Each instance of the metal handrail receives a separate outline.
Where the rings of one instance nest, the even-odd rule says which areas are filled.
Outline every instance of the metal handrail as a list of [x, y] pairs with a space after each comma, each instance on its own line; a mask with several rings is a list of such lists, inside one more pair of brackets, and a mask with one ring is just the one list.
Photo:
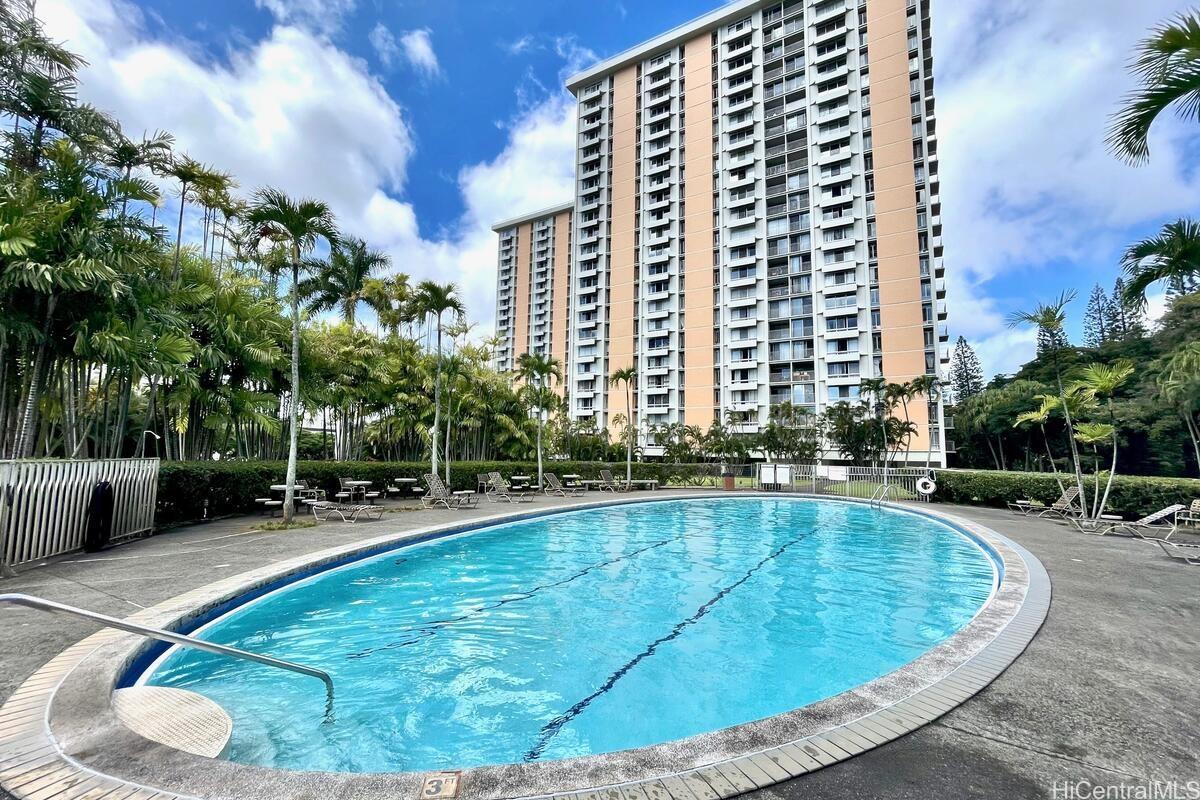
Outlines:
[[333, 718], [334, 686], [332, 678], [326, 671], [198, 639], [182, 634], [129, 622], [86, 610], [28, 595], [16, 593], [0, 594], [0, 603], [7, 603], [53, 613], [63, 613], [96, 622], [104, 626], [185, 647], [253, 662], [306, 675], [321, 680], [326, 686], [326, 720]]
[[892, 488], [892, 484], [885, 483], [873, 491], [869, 503], [874, 506], [882, 506], [883, 502], [888, 498]]

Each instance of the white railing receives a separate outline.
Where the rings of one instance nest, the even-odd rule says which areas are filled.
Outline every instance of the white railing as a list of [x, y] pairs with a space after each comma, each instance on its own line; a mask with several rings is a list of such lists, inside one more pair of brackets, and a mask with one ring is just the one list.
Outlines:
[[757, 464], [758, 487], [770, 490], [794, 491], [862, 499], [878, 502], [884, 500], [911, 500], [928, 501], [929, 497], [918, 491], [918, 482], [930, 475], [926, 469], [918, 467], [852, 467], [832, 465], [799, 464], [795, 465], [775, 464]]
[[0, 573], [18, 565], [78, 550], [83, 546], [89, 506], [93, 489], [98, 482], [107, 481], [113, 486], [113, 513], [110, 542], [150, 534], [153, 528], [159, 466], [159, 459], [100, 459], [96, 460], [34, 460], [0, 461]]

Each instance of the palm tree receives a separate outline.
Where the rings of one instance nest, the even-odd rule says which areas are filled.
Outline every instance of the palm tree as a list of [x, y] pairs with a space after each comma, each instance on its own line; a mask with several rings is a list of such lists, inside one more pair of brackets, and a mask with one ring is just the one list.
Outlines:
[[[941, 393], [941, 380], [935, 375], [927, 375], [916, 376], [909, 384], [912, 399], [923, 396], [931, 403], [936, 403]], [[927, 446], [926, 471], [930, 469], [931, 458], [933, 445], [932, 438], [932, 427], [935, 421], [931, 417], [928, 421], [927, 435], [928, 439]]]
[[172, 276], [173, 281], [179, 281], [181, 242], [184, 213], [189, 192], [193, 192], [198, 186], [212, 181], [219, 173], [185, 154], [173, 160], [164, 172], [180, 182], [180, 206], [177, 229]]
[[300, 289], [301, 297], [309, 301], [309, 308], [318, 313], [339, 307], [344, 321], [354, 327], [358, 305], [366, 299], [366, 289], [373, 272], [390, 267], [391, 260], [387, 254], [369, 248], [365, 241], [350, 237], [331, 249], [328, 259], [324, 261], [309, 261], [308, 268], [314, 275], [302, 282]]
[[292, 271], [290, 298], [292, 325], [288, 460], [284, 506], [284, 524], [290, 523], [292, 518], [298, 447], [298, 409], [300, 402], [300, 372], [299, 367], [300, 345], [299, 284], [303, 256], [314, 249], [322, 239], [332, 247], [337, 245], [338, 237], [333, 214], [325, 203], [314, 200], [294, 200], [277, 189], [265, 188], [257, 190], [246, 214], [246, 223], [255, 242], [266, 240], [287, 251]]
[[410, 301], [412, 294], [408, 276], [403, 273], [396, 273], [382, 279], [372, 278], [364, 282], [361, 293], [363, 301], [375, 312], [380, 326], [392, 336], [398, 336], [402, 326], [412, 321]]
[[1157, 380], [1159, 398], [1174, 408], [1183, 420], [1193, 446], [1193, 450], [1198, 466], [1200, 466], [1200, 397], [1200, 342], [1189, 342], [1159, 361], [1162, 371]]
[[[1098, 519], [1103, 513], [1108, 499], [1116, 469], [1118, 444], [1116, 416], [1113, 405], [1113, 398], [1116, 393], [1133, 374], [1135, 369], [1133, 363], [1123, 360], [1111, 365], [1094, 363], [1085, 368], [1072, 388], [1079, 393], [1087, 401], [1103, 400], [1110, 421], [1105, 425], [1093, 424], [1092, 434], [1100, 433], [1103, 427], [1111, 437], [1112, 455], [1112, 463], [1103, 496], [1098, 503], [1093, 499], [1093, 518]], [[1091, 443], [1095, 445], [1093, 434]], [[1099, 491], [1098, 485], [1094, 491]]]
[[[1046, 335], [1047, 341], [1056, 342], [1060, 340], [1066, 319], [1066, 306], [1076, 298], [1075, 290], [1062, 293], [1053, 303], [1040, 303], [1030, 312], [1015, 312], [1009, 315], [1008, 326], [1014, 328], [1030, 324]], [[1071, 433], [1074, 428], [1071, 411], [1071, 404], [1068, 400], [1064, 386], [1058, 357], [1060, 348], [1054, 347], [1051, 352], [1060, 402], [1065, 418], [1078, 491], [1082, 507], [1087, 508], [1079, 452], [1075, 437]]]
[[517, 373], [523, 384], [521, 391], [523, 397], [536, 414], [537, 432], [538, 489], [542, 488], [543, 478], [543, 431], [546, 412], [552, 411], [558, 398], [551, 388], [553, 380], [562, 380], [559, 359], [539, 353], [526, 352], [518, 358]]
[[1123, 301], [1131, 303], [1144, 303], [1146, 290], [1157, 281], [1167, 281], [1173, 288], [1189, 292], [1200, 277], [1200, 223], [1186, 219], [1181, 219], [1164, 226], [1158, 234], [1133, 245], [1122, 256], [1121, 265], [1128, 277]]
[[[147, 168], [157, 171], [169, 163], [171, 150], [174, 144], [174, 137], [168, 133], [157, 131], [151, 136], [144, 135], [141, 142], [135, 142], [123, 136], [119, 137], [116, 143], [110, 146], [105, 158], [107, 165], [119, 171], [127, 185], [132, 180], [134, 169]], [[129, 191], [125, 191], [122, 199], [121, 216], [126, 216]]]
[[1142, 86], [1127, 96], [1124, 107], [1114, 116], [1107, 141], [1111, 150], [1119, 157], [1132, 164], [1143, 164], [1149, 157], [1148, 135], [1154, 122], [1161, 113], [1174, 105], [1180, 117], [1195, 120], [1200, 116], [1200, 18], [1194, 11], [1181, 14], [1153, 30], [1150, 36], [1140, 43], [1131, 67]]
[[437, 475], [438, 459], [438, 449], [441, 414], [443, 314], [450, 312], [460, 318], [466, 313], [455, 284], [439, 284], [433, 281], [427, 280], [419, 283], [410, 301], [410, 311], [414, 318], [436, 317], [436, 365], [434, 395], [434, 422], [430, 437], [431, 472]]
[[626, 473], [627, 485], [631, 485], [632, 456], [636, 431], [632, 415], [632, 385], [637, 377], [637, 370], [631, 365], [614, 371], [610, 378], [613, 383], [619, 385], [624, 382], [626, 391], [627, 423], [629, 427], [629, 432], [627, 444], [627, 469]]
[[1028, 424], [1037, 424], [1042, 434], [1044, 444], [1051, 468], [1060, 491], [1066, 491], [1061, 479], [1060, 479], [1053, 453], [1050, 446], [1045, 426], [1049, 420], [1051, 413], [1061, 405], [1057, 397], [1045, 394], [1036, 396], [1040, 403], [1040, 408], [1022, 413], [1016, 417], [1013, 427], [1021, 427]]

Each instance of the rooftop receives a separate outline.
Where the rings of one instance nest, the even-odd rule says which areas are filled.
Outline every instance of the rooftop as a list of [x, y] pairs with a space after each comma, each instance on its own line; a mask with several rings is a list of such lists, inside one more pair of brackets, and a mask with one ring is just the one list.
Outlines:
[[572, 76], [567, 82], [567, 89], [573, 93], [583, 86], [619, 69], [642, 60], [660, 50], [675, 46], [694, 38], [696, 34], [713, 28], [742, 16], [760, 6], [765, 4], [765, 0], [735, 0], [653, 38], [604, 60]]
[[558, 214], [567, 211], [573, 210], [575, 202], [571, 201], [502, 221], [497, 223], [492, 226], [492, 230], [498, 232], [514, 227], [518, 225]]

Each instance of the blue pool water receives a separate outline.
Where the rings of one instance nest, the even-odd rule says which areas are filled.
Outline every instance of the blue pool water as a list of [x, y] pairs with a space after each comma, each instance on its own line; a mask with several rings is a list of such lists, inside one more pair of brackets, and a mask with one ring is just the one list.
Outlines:
[[779, 714], [840, 693], [905, 665], [964, 626], [988, 599], [996, 579], [992, 559], [963, 535], [926, 516], [834, 501], [738, 498], [663, 501], [557, 514], [392, 551], [285, 587], [218, 619], [199, 634], [206, 639], [318, 667], [332, 673], [337, 689], [335, 721], [323, 724], [323, 686], [314, 679], [194, 651], [173, 650], [152, 672], [149, 683], [195, 690], [219, 702], [235, 718], [231, 760], [273, 767], [358, 772], [426, 770], [573, 757], [651, 745]]

